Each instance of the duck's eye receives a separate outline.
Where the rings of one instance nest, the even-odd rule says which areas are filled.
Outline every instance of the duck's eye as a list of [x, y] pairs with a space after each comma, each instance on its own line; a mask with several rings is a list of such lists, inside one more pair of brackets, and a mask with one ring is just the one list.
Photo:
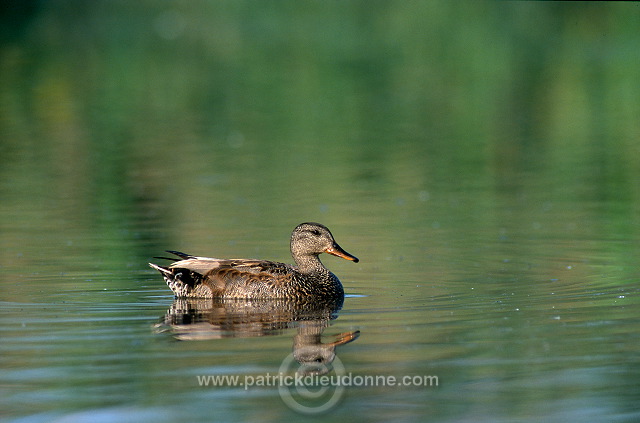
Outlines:
[[314, 229], [310, 231], [314, 236], [320, 236], [320, 231], [316, 229]]

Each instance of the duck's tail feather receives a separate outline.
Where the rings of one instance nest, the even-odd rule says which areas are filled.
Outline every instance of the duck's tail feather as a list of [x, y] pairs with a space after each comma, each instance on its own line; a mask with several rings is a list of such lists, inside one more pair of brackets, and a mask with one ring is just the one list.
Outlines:
[[[189, 259], [194, 258], [196, 257], [182, 252], [171, 250], [166, 250], [167, 253], [173, 254], [181, 258], [182, 259]], [[174, 258], [173, 260], [175, 260]]]
[[151, 267], [157, 270], [164, 276], [172, 276], [172, 271], [168, 268], [154, 264], [155, 263], [148, 263], [150, 267]]
[[155, 256], [151, 258], [163, 260], [178, 261], [176, 260], [178, 259], [174, 258], [159, 256]]
[[166, 250], [166, 252], [176, 255], [179, 259], [172, 257], [155, 256], [152, 258], [157, 259], [175, 261], [194, 258], [196, 257], [182, 252], [170, 250]]

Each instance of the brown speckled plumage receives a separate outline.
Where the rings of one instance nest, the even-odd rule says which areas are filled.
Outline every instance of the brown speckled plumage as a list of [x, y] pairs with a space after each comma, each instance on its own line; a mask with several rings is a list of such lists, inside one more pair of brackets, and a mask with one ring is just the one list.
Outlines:
[[322, 298], [343, 296], [344, 292], [339, 279], [320, 262], [318, 255], [326, 252], [355, 262], [359, 260], [345, 251], [336, 243], [329, 229], [319, 223], [302, 223], [295, 228], [291, 237], [291, 253], [297, 266], [271, 261], [248, 259], [220, 259], [194, 256], [174, 251], [168, 251], [181, 258], [166, 268], [149, 262], [150, 266], [161, 273], [170, 288], [177, 297], [200, 298], [288, 298], [317, 297]]

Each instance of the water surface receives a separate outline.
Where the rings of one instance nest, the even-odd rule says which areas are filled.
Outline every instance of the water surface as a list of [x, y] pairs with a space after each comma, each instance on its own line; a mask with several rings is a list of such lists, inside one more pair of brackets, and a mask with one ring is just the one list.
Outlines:
[[[201, 386], [199, 376], [237, 376], [244, 381], [295, 369], [297, 347], [310, 345], [332, 361], [329, 374], [434, 382], [438, 383], [347, 386], [315, 421], [638, 421], [639, 339], [640, 168], [637, 118], [640, 109], [637, 7], [625, 4], [564, 5], [551, 3], [479, 3], [460, 8], [445, 2], [316, 4], [234, 2], [230, 4], [94, 2], [83, 5], [62, 1], [12, 9], [11, 25], [4, 26], [1, 50], [0, 133], [0, 414], [6, 421], [277, 421], [308, 418], [284, 399], [277, 386]], [[361, 259], [357, 265], [331, 256], [322, 260], [343, 282], [347, 296], [338, 310], [263, 309], [253, 304], [230, 308], [176, 303], [159, 275], [146, 264], [167, 249], [208, 256], [261, 258], [290, 262], [288, 243], [291, 230], [302, 221], [318, 221], [329, 226], [341, 246]], [[319, 396], [309, 404], [319, 408], [328, 397]]]

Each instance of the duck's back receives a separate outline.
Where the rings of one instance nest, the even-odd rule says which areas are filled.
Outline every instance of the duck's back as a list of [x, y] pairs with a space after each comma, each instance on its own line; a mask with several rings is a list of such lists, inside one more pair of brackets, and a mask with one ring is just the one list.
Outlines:
[[283, 263], [262, 260], [242, 259], [221, 259], [195, 257], [172, 263], [171, 268], [174, 277], [175, 293], [177, 288], [180, 295], [184, 295], [187, 289], [187, 296], [198, 296], [232, 298], [292, 298], [319, 295], [325, 296], [329, 295], [334, 296], [343, 295], [343, 289], [338, 279], [330, 272], [320, 275], [307, 275], [300, 273], [296, 267]]

